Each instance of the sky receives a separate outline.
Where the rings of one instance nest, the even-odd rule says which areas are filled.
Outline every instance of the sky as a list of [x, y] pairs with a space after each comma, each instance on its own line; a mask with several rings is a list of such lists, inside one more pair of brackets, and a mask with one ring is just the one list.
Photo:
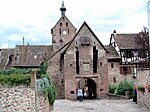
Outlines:
[[60, 8], [63, 1], [66, 8], [66, 12], [65, 14], [72, 23], [78, 30], [85, 21], [104, 45], [109, 45], [110, 36], [114, 29], [115, 29], [117, 33], [137, 33], [144, 29], [142, 27], [148, 27], [147, 3], [148, 0], [0, 0], [0, 48], [15, 48], [16, 45], [23, 45], [23, 36], [24, 38], [24, 43], [26, 46], [29, 42], [30, 45], [51, 45], [52, 38], [51, 33], [51, 29], [57, 22], [61, 16]]

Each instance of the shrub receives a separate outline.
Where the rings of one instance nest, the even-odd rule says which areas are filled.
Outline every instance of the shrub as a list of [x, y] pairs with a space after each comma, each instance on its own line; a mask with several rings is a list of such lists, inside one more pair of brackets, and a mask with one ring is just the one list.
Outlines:
[[109, 88], [109, 93], [110, 93], [114, 94], [117, 87], [117, 85], [113, 84], [115, 85], [111, 85], [110, 83]]
[[5, 86], [3, 85], [13, 86], [24, 85], [28, 85], [26, 86], [30, 85], [31, 79], [29, 74], [12, 74], [10, 75], [0, 75], [0, 85], [1, 85]]
[[33, 71], [30, 69], [17, 69], [19, 68], [15, 69], [17, 68], [11, 68], [13, 69], [4, 70], [0, 70], [0, 75], [5, 75], [18, 74], [29, 74]]
[[133, 83], [131, 83], [126, 80], [125, 80], [121, 82], [120, 82], [116, 89], [116, 92], [114, 92], [118, 95], [125, 95], [126, 90], [127, 91], [130, 91], [132, 97], [133, 95]]
[[37, 78], [41, 78], [43, 76], [41, 75], [48, 74], [46, 72], [48, 67], [47, 63], [43, 63], [41, 64], [40, 64], [39, 68], [36, 73], [37, 74]]
[[[56, 91], [54, 85], [53, 86], [50, 82], [50, 80], [47, 76], [46, 78], [42, 77], [44, 78], [38, 79], [40, 80], [39, 83], [38, 93], [43, 93], [45, 97], [48, 97], [49, 102], [52, 106], [56, 98]], [[46, 80], [47, 79], [49, 80]]]

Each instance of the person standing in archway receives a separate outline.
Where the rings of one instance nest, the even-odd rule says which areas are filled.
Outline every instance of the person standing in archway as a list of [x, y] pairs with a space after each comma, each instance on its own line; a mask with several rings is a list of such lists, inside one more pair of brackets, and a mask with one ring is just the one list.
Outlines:
[[78, 97], [80, 102], [83, 102], [83, 92], [81, 88], [80, 87], [77, 91], [77, 97]]

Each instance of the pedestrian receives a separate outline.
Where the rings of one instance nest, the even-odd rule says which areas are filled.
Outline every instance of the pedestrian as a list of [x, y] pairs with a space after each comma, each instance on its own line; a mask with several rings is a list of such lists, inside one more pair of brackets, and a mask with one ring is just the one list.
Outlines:
[[134, 86], [134, 90], [133, 93], [134, 91], [133, 102], [135, 102], [137, 103], [137, 91], [136, 86]]
[[80, 102], [83, 102], [83, 92], [81, 88], [80, 87], [77, 91], [77, 97], [78, 97]]

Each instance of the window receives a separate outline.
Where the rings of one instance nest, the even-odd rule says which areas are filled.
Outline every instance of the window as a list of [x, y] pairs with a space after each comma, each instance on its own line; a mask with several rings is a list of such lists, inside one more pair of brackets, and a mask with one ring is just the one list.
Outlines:
[[111, 64], [111, 68], [114, 68], [114, 64], [112, 62]]
[[61, 29], [59, 29], [59, 32], [61, 36]]
[[113, 77], [113, 82], [116, 83], [116, 77]]
[[68, 35], [69, 33], [69, 28], [68, 30]]
[[66, 26], [68, 26], [68, 23], [66, 23]]
[[125, 74], [123, 75], [130, 74], [131, 74], [131, 66], [121, 66], [120, 69], [120, 74]]
[[74, 91], [70, 91], [70, 94], [74, 94]]
[[10, 55], [9, 57], [9, 61], [12, 62], [13, 56], [14, 55]]
[[61, 83], [64, 83], [63, 79], [61, 79]]
[[62, 26], [62, 23], [60, 23], [60, 26]]
[[127, 66], [124, 66], [123, 68], [123, 72], [127, 72], [128, 70]]
[[60, 58], [60, 72], [63, 72], [64, 62], [64, 55], [65, 54], [61, 53]]
[[99, 66], [102, 66], [102, 62], [101, 63], [100, 61]]
[[125, 54], [127, 58], [131, 58], [133, 55], [132, 51], [131, 50], [127, 50], [126, 49]]
[[97, 66], [98, 54], [98, 50], [96, 50], [96, 46], [93, 46], [93, 73], [97, 73]]
[[76, 73], [79, 74], [79, 51], [76, 51]]

